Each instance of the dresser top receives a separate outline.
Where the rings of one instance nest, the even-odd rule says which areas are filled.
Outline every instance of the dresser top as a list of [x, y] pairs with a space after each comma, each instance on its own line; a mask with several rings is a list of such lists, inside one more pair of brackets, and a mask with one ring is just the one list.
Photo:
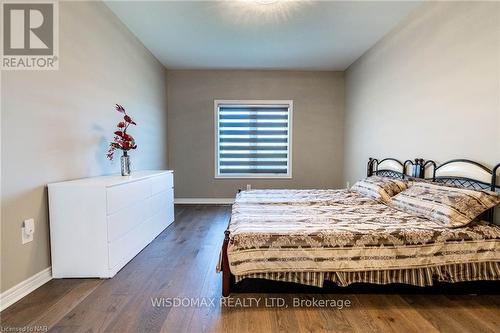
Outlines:
[[49, 187], [56, 186], [78, 185], [87, 186], [103, 186], [105, 187], [118, 185], [132, 182], [156, 176], [167, 173], [172, 173], [172, 170], [146, 170], [140, 171], [132, 172], [130, 176], [112, 175], [85, 178], [74, 180], [54, 183], [48, 184]]

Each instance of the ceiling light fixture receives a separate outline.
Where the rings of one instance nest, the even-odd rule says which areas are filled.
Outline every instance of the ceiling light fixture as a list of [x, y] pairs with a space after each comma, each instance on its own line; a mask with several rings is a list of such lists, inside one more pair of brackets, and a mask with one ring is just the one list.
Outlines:
[[263, 5], [268, 5], [278, 2], [277, 0], [255, 0], [256, 3]]
[[305, 3], [309, 2], [309, 0], [298, 1], [284, 0], [239, 0], [237, 1], [225, 1], [219, 2], [225, 9], [227, 17], [231, 20], [240, 24], [246, 24], [260, 26], [264, 23], [274, 23], [286, 21]]

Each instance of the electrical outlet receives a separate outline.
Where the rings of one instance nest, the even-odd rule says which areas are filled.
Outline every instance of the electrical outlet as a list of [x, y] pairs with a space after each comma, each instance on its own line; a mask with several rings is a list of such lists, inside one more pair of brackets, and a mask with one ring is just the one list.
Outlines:
[[246, 190], [251, 190], [251, 184], [247, 184], [246, 186]]
[[34, 219], [32, 218], [30, 219], [24, 220], [23, 223], [21, 230], [22, 238], [22, 244], [25, 244], [29, 242], [33, 241], [33, 237], [35, 230]]

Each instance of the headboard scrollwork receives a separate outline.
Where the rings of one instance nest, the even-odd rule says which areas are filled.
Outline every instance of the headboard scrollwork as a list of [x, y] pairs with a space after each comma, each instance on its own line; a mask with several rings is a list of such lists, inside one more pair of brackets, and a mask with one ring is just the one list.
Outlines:
[[[497, 173], [500, 167], [500, 163], [491, 169], [480, 163], [466, 159], [455, 159], [443, 163], [438, 166], [434, 161], [429, 160], [424, 163], [424, 171], [431, 167], [432, 177], [426, 176], [425, 178], [432, 181], [476, 190], [488, 190], [495, 191], [500, 188], [500, 187], [497, 183]], [[426, 173], [428, 176], [429, 172]]]
[[409, 176], [410, 177], [422, 178], [424, 170], [424, 159], [406, 160], [404, 163], [394, 158], [385, 158], [379, 161], [378, 159], [370, 158], [367, 165], [367, 177], [375, 175], [388, 177], [399, 178], [403, 179]]

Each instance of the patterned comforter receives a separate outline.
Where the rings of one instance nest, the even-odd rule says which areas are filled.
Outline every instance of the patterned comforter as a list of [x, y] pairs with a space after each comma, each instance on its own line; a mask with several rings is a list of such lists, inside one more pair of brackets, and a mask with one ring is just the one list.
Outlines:
[[[477, 274], [457, 272], [465, 276], [461, 280], [485, 279], [484, 274], [495, 280], [500, 274], [500, 227], [484, 222], [474, 222], [465, 227], [450, 229], [437, 222], [405, 213], [348, 190], [253, 190], [239, 193], [236, 198], [229, 227], [230, 235], [228, 254], [231, 272], [235, 275], [238, 281], [245, 277], [266, 277], [279, 280], [288, 280], [282, 275], [288, 272], [305, 273], [317, 272], [322, 274], [347, 272], [351, 273], [380, 271], [391, 272], [420, 272], [424, 269], [449, 268], [462, 266], [467, 270], [473, 270], [481, 265], [488, 264], [488, 269], [495, 272]], [[425, 274], [434, 274], [435, 271], [428, 270]]]

